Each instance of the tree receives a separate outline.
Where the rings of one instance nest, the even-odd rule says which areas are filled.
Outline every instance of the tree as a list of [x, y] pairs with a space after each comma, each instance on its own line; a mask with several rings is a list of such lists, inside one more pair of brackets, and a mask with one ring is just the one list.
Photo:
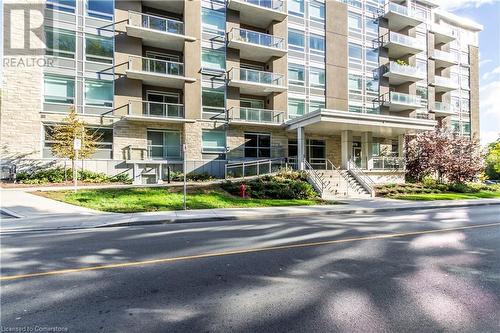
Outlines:
[[474, 141], [469, 138], [458, 136], [441, 127], [437, 127], [434, 131], [423, 132], [407, 138], [405, 157], [406, 161], [407, 175], [410, 179], [419, 180], [426, 176], [434, 176], [441, 182], [445, 181], [461, 183], [474, 180], [483, 168], [483, 159], [478, 142]]
[[52, 153], [56, 156], [62, 158], [69, 158], [72, 162], [72, 168], [75, 173], [76, 167], [76, 161], [77, 157], [74, 148], [74, 139], [81, 139], [81, 148], [78, 152], [78, 157], [82, 159], [89, 158], [95, 153], [100, 137], [96, 132], [88, 129], [83, 121], [79, 119], [73, 107], [66, 118], [64, 118], [62, 123], [52, 127], [50, 138], [54, 143], [51, 148]]
[[485, 172], [489, 179], [496, 180], [500, 180], [500, 136], [496, 142], [490, 143], [488, 147], [485, 160], [486, 164]]

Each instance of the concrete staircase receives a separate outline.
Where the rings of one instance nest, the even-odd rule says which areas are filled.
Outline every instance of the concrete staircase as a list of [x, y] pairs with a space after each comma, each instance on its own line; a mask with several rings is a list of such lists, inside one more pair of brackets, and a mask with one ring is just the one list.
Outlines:
[[324, 199], [347, 198], [371, 198], [371, 193], [347, 170], [336, 169], [338, 170], [317, 170], [317, 174], [321, 177], [325, 186], [324, 187], [322, 196]]

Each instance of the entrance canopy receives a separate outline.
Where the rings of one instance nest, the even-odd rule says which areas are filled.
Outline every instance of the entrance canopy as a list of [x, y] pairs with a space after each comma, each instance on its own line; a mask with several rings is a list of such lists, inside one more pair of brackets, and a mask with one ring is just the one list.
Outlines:
[[291, 120], [286, 123], [288, 130], [295, 130], [302, 127], [309, 133], [324, 135], [330, 135], [339, 134], [343, 131], [362, 132], [371, 132], [375, 136], [393, 137], [399, 135], [434, 129], [438, 122], [434, 120], [374, 114], [366, 114], [324, 109], [322, 109]]

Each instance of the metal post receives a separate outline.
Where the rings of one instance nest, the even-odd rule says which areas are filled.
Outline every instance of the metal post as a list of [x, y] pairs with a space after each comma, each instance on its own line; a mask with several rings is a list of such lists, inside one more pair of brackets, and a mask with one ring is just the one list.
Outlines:
[[171, 171], [170, 166], [167, 166], [167, 181], [169, 185], [171, 181]]
[[183, 204], [184, 206], [184, 210], [187, 210], [187, 204], [186, 200], [187, 192], [187, 188], [186, 169], [186, 157], [185, 159], [186, 153], [186, 144], [184, 144], [183, 147], [183, 153], [184, 151], [183, 158], [184, 156], [183, 161], [184, 186], [183, 193], [184, 191], [184, 200]]
[[75, 161], [73, 171], [73, 181], [74, 191], [76, 194], [77, 190], [77, 170], [76, 163], [78, 159], [78, 151], [79, 150], [75, 149]]

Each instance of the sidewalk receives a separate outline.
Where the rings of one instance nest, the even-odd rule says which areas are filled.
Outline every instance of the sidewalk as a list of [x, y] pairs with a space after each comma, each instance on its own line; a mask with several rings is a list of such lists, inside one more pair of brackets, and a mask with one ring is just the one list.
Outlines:
[[74, 229], [142, 225], [173, 223], [198, 222], [204, 222], [226, 220], [254, 220], [276, 218], [299, 217], [306, 217], [322, 215], [357, 214], [367, 214], [380, 212], [459, 207], [494, 205], [500, 205], [500, 199], [462, 200], [431, 201], [419, 202], [384, 199], [380, 198], [343, 200], [338, 205], [281, 207], [210, 209], [183, 211], [172, 211], [124, 214], [99, 212], [58, 202], [23, 192], [10, 191], [6, 193], [2, 191], [2, 207], [25, 216], [20, 218], [9, 218], [1, 220], [1, 232], [7, 232]]

